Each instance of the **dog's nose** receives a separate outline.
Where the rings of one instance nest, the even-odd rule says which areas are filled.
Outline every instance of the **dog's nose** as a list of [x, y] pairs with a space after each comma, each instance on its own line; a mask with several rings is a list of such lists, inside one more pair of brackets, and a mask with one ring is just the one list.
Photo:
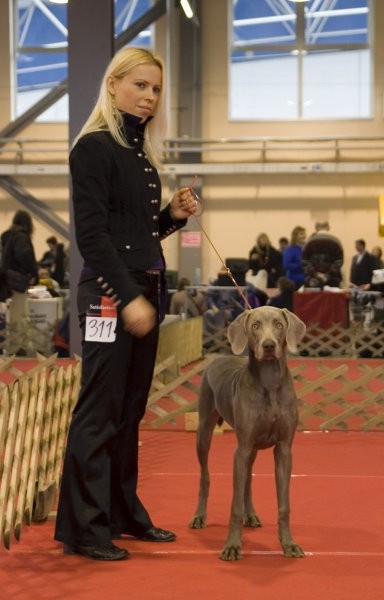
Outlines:
[[264, 351], [270, 353], [274, 351], [276, 346], [275, 342], [272, 340], [265, 340], [262, 345]]

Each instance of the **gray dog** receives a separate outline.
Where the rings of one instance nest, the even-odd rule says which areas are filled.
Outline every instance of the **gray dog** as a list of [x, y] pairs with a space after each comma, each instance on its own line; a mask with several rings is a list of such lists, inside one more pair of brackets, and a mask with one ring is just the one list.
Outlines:
[[190, 524], [191, 528], [205, 528], [210, 478], [208, 468], [208, 455], [213, 431], [216, 424], [224, 420], [232, 426], [236, 433], [237, 445], [234, 458], [233, 493], [228, 536], [220, 555], [221, 559], [229, 561], [240, 559], [242, 554], [241, 530], [243, 524], [248, 527], [260, 527], [261, 523], [253, 506], [251, 485], [253, 464], [258, 450], [274, 446], [275, 473], [278, 509], [278, 531], [280, 541], [285, 557], [304, 557], [304, 550], [292, 539], [289, 522], [290, 509], [289, 502], [289, 487], [291, 472], [291, 448], [298, 420], [297, 399], [292, 378], [287, 366], [286, 358], [287, 350], [297, 353], [297, 344], [305, 334], [305, 324], [289, 310], [264, 306], [243, 312], [229, 325], [227, 335], [234, 354], [242, 354], [248, 345], [248, 358], [236, 356], [217, 357], [206, 369], [202, 380], [199, 399], [199, 423], [197, 433], [197, 453], [201, 469], [199, 496], [196, 512]]

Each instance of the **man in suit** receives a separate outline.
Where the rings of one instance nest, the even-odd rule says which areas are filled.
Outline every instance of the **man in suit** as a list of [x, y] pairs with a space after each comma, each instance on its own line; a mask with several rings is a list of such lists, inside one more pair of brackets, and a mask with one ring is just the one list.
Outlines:
[[350, 283], [351, 287], [358, 287], [362, 289], [369, 289], [371, 282], [373, 270], [379, 268], [377, 257], [366, 251], [366, 244], [364, 239], [358, 239], [355, 243], [357, 254], [353, 256], [350, 271]]

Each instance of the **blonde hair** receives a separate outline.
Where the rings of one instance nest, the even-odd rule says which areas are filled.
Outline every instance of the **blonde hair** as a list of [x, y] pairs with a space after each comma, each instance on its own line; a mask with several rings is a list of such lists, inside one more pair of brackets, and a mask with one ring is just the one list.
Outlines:
[[269, 237], [266, 233], [262, 232], [257, 237], [256, 242], [256, 246], [259, 247], [261, 242], [264, 242], [266, 246], [270, 247], [271, 246], [271, 242]]
[[163, 149], [163, 140], [165, 136], [166, 128], [165, 85], [165, 69], [163, 61], [159, 56], [147, 49], [132, 47], [126, 47], [116, 53], [110, 62], [104, 74], [97, 101], [90, 115], [75, 139], [74, 144], [82, 137], [89, 133], [99, 131], [109, 131], [117, 143], [125, 147], [129, 146], [122, 132], [123, 119], [122, 114], [114, 109], [112, 97], [108, 89], [108, 81], [110, 77], [121, 79], [135, 67], [139, 65], [153, 65], [159, 67], [162, 75], [162, 83], [158, 101], [153, 117], [146, 126], [145, 133], [144, 149], [150, 161], [156, 166], [160, 166]]

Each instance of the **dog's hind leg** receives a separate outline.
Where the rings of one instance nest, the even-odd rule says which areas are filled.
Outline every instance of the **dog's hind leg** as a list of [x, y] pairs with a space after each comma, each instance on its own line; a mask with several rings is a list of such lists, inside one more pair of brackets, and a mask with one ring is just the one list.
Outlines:
[[197, 529], [204, 528], [206, 524], [207, 506], [210, 484], [210, 476], [208, 466], [208, 456], [212, 439], [213, 431], [219, 419], [219, 414], [216, 409], [214, 404], [213, 393], [205, 377], [203, 377], [200, 391], [199, 406], [199, 422], [197, 432], [196, 445], [197, 455], [200, 466], [200, 482], [197, 508], [193, 517], [188, 526]]
[[261, 527], [262, 525], [261, 521], [257, 515], [253, 504], [252, 495], [252, 468], [257, 454], [257, 450], [255, 449], [251, 456], [249, 460], [247, 476], [245, 485], [244, 502], [244, 526], [254, 528]]

